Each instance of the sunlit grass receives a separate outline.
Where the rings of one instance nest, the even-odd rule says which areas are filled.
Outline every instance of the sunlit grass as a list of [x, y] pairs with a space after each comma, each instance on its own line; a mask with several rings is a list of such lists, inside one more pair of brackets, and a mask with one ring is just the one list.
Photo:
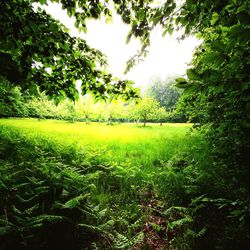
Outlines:
[[[157, 124], [149, 124], [145, 127], [137, 124], [123, 124], [109, 125], [102, 123], [71, 123], [63, 121], [51, 120], [23, 119], [0, 119], [0, 127], [4, 141], [8, 142], [6, 158], [11, 157], [13, 145], [13, 161], [20, 163], [34, 161], [34, 168], [40, 160], [46, 162], [45, 166], [54, 168], [55, 164], [50, 165], [54, 158], [60, 162], [59, 166], [65, 166], [69, 174], [73, 175], [79, 171], [83, 174], [86, 181], [86, 187], [90, 195], [88, 201], [102, 208], [108, 208], [112, 218], [125, 218], [130, 221], [133, 214], [135, 222], [142, 216], [141, 205], [147, 197], [148, 190], [152, 191], [157, 199], [164, 200], [164, 205], [177, 200], [179, 205], [186, 199], [186, 187], [187, 179], [195, 173], [195, 164], [199, 164], [206, 159], [205, 152], [201, 147], [202, 137], [198, 132], [190, 133], [192, 124], [165, 124], [161, 126]], [[42, 153], [38, 154], [32, 152], [33, 149]], [[126, 231], [131, 233], [130, 228]], [[39, 159], [41, 154], [43, 158]]]
[[78, 122], [74, 123], [52, 120], [22, 119], [1, 119], [0, 124], [18, 129], [23, 134], [31, 139], [44, 138], [47, 140], [55, 142], [62, 147], [74, 144], [75, 146], [80, 148], [84, 147], [88, 150], [100, 151], [99, 160], [121, 163], [122, 162], [129, 162], [138, 166], [150, 167], [160, 160], [169, 160], [174, 154], [183, 152], [196, 144], [199, 139], [199, 135], [193, 136], [187, 135], [192, 125], [188, 124], [164, 124], [162, 127], [157, 124], [149, 124], [145, 127], [134, 124], [127, 124], [109, 125], [97, 123], [86, 124]]

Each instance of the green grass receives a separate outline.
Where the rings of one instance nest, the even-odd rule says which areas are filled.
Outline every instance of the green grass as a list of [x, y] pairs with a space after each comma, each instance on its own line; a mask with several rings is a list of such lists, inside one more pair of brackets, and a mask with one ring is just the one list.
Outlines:
[[[47, 242], [47, 238], [40, 235], [30, 226], [30, 220], [40, 219], [40, 215], [47, 219], [54, 220], [54, 215], [64, 215], [69, 219], [74, 218], [74, 224], [69, 225], [72, 231], [71, 235], [78, 235], [79, 225], [83, 225], [87, 237], [90, 229], [97, 235], [104, 231], [113, 244], [123, 243], [124, 238], [136, 245], [136, 236], [150, 222], [154, 215], [161, 215], [166, 222], [171, 218], [163, 212], [171, 206], [185, 206], [190, 203], [190, 191], [195, 192], [196, 186], [197, 166], [206, 159], [202, 136], [197, 131], [191, 132], [192, 124], [165, 124], [161, 126], [157, 124], [150, 124], [145, 127], [134, 124], [124, 124], [110, 125], [95, 123], [88, 124], [82, 123], [71, 123], [63, 121], [51, 120], [23, 119], [0, 119], [0, 186], [8, 191], [0, 193], [0, 199], [5, 201], [1, 208], [0, 203], [0, 225], [6, 221], [1, 219], [5, 217], [3, 207], [13, 203], [13, 198], [16, 207], [25, 209], [29, 207], [34, 212], [27, 216], [25, 229], [27, 234], [35, 234], [34, 239], [38, 238], [42, 242]], [[9, 208], [14, 218], [23, 218], [23, 212], [14, 208]], [[39, 197], [41, 205], [47, 203], [48, 211], [44, 211], [43, 205], [35, 207], [32, 198]], [[25, 199], [9, 196], [8, 190], [17, 190]], [[13, 231], [17, 227], [23, 232], [23, 223], [13, 219]], [[38, 226], [50, 232], [50, 224], [39, 224]], [[36, 245], [35, 241], [28, 239], [27, 244], [31, 246]], [[18, 246], [20, 240], [17, 237], [14, 241]], [[74, 212], [80, 214], [76, 220]], [[86, 242], [84, 234], [80, 239]], [[72, 236], [72, 244], [77, 240]], [[123, 238], [119, 238], [117, 233], [121, 234]], [[96, 214], [91, 215], [88, 209]], [[6, 231], [6, 235], [9, 235], [11, 231]], [[100, 249], [107, 249], [101, 245]]]
[[99, 151], [98, 157], [100, 161], [121, 163], [125, 162], [129, 162], [137, 166], [151, 167], [161, 160], [165, 161], [170, 159], [174, 155], [181, 153], [193, 147], [200, 139], [200, 135], [187, 135], [191, 128], [191, 124], [164, 124], [162, 127], [157, 124], [150, 124], [145, 127], [139, 126], [135, 124], [126, 124], [110, 125], [94, 123], [89, 124], [79, 123], [69, 123], [64, 121], [28, 119], [0, 119], [0, 125], [18, 129], [24, 135], [31, 139], [36, 139], [42, 138], [52, 142], [55, 142], [62, 147], [73, 145], [79, 148], [83, 147], [90, 151]]

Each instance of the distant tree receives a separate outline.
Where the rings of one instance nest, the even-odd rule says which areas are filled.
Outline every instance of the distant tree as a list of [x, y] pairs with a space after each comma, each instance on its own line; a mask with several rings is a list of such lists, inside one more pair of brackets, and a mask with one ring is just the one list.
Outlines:
[[175, 86], [175, 80], [172, 78], [167, 78], [164, 80], [158, 77], [154, 78], [156, 79], [153, 79], [151, 84], [148, 88], [146, 92], [146, 95], [155, 99], [159, 102], [159, 105], [169, 111], [173, 111], [174, 110], [179, 99], [183, 91]]
[[124, 103], [119, 101], [120, 100], [115, 100], [111, 102], [106, 104], [105, 107], [105, 111], [106, 119], [108, 124], [112, 124], [115, 121], [121, 120], [125, 118], [124, 111]]
[[69, 122], [74, 123], [76, 121], [77, 115], [76, 109], [75, 105], [71, 102], [67, 101], [66, 104], [67, 110], [67, 114], [66, 118]]
[[24, 116], [28, 115], [28, 111], [26, 106], [25, 103], [24, 98], [21, 92], [19, 87], [14, 87], [10, 85], [8, 81], [2, 78], [0, 78], [0, 117], [20, 116]]
[[150, 119], [154, 119], [158, 109], [159, 109], [159, 104], [155, 99], [151, 98], [145, 98], [147, 97], [143, 98], [142, 98], [141, 102], [138, 103], [140, 104], [135, 105], [133, 113], [134, 113], [134, 117], [142, 121], [143, 121], [143, 126], [146, 126], [146, 121], [147, 123]]
[[91, 121], [91, 119], [93, 112], [94, 104], [93, 99], [91, 95], [86, 95], [83, 97], [81, 96], [79, 101], [76, 102], [76, 109], [77, 117], [81, 119], [81, 117], [83, 117], [85, 121], [86, 125], [87, 124]]
[[157, 120], [160, 124], [162, 126], [163, 121], [166, 120], [166, 119], [168, 115], [168, 112], [164, 109], [166, 108], [160, 107], [162, 108], [158, 108], [155, 113], [154, 116], [156, 121]]

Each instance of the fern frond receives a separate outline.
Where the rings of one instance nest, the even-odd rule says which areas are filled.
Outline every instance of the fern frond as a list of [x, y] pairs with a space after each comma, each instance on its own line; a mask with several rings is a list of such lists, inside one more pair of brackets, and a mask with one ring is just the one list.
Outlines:
[[79, 228], [84, 228], [85, 230], [89, 230], [91, 232], [96, 232], [103, 233], [103, 230], [101, 229], [97, 226], [90, 225], [82, 223], [77, 225]]
[[71, 199], [64, 204], [64, 208], [69, 208], [71, 209], [76, 207], [81, 204], [81, 202], [86, 200], [90, 195], [89, 193], [85, 194], [82, 194], [78, 196]]
[[32, 226], [30, 225], [38, 224], [46, 222], [52, 223], [52, 224], [65, 221], [69, 221], [69, 219], [68, 218], [63, 216], [52, 215], [42, 214], [44, 215], [40, 215], [35, 217], [29, 218], [29, 223], [28, 221], [27, 225]]
[[115, 221], [111, 219], [112, 220], [108, 220], [106, 223], [99, 225], [99, 228], [104, 231], [110, 231], [113, 227], [115, 223]]
[[184, 218], [177, 220], [174, 221], [168, 224], [168, 229], [172, 230], [176, 228], [178, 228], [185, 225], [192, 223], [193, 221], [192, 217], [187, 215], [187, 216], [184, 217]]
[[140, 232], [136, 235], [134, 237], [132, 240], [133, 242], [133, 246], [137, 245], [141, 245], [143, 242], [145, 238], [144, 232], [140, 231], [142, 232]]
[[39, 208], [39, 203], [38, 203], [33, 206], [29, 208], [24, 211], [24, 214], [29, 215], [30, 215], [36, 210]]
[[113, 243], [114, 249], [127, 249], [129, 247], [130, 243], [129, 239], [125, 236], [117, 232], [116, 231], [115, 237]]

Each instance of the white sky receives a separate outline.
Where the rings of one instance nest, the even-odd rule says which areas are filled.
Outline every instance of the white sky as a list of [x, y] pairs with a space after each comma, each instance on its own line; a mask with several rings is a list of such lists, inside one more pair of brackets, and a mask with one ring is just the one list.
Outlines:
[[68, 17], [65, 11], [61, 10], [61, 6], [55, 3], [50, 3], [47, 7], [41, 6], [56, 19], [60, 20], [66, 27], [70, 29], [70, 34], [74, 36], [79, 36], [87, 40], [89, 45], [100, 50], [106, 54], [108, 58], [110, 72], [112, 72], [114, 76], [135, 81], [135, 86], [142, 88], [145, 88], [153, 77], [158, 76], [164, 78], [168, 76], [179, 75], [185, 74], [188, 64], [191, 60], [194, 48], [200, 43], [196, 38], [190, 37], [180, 42], [177, 41], [177, 35], [169, 36], [167, 35], [162, 38], [160, 30], [155, 30], [152, 35], [151, 45], [149, 49], [149, 53], [144, 62], [142, 62], [131, 70], [127, 75], [123, 75], [126, 65], [126, 61], [132, 56], [133, 56], [140, 47], [139, 41], [132, 40], [129, 44], [126, 44], [126, 37], [129, 30], [129, 26], [125, 25], [117, 15], [113, 16], [113, 22], [106, 24], [104, 20], [89, 20], [87, 23], [88, 32], [79, 34], [77, 30], [74, 26], [74, 20]]

